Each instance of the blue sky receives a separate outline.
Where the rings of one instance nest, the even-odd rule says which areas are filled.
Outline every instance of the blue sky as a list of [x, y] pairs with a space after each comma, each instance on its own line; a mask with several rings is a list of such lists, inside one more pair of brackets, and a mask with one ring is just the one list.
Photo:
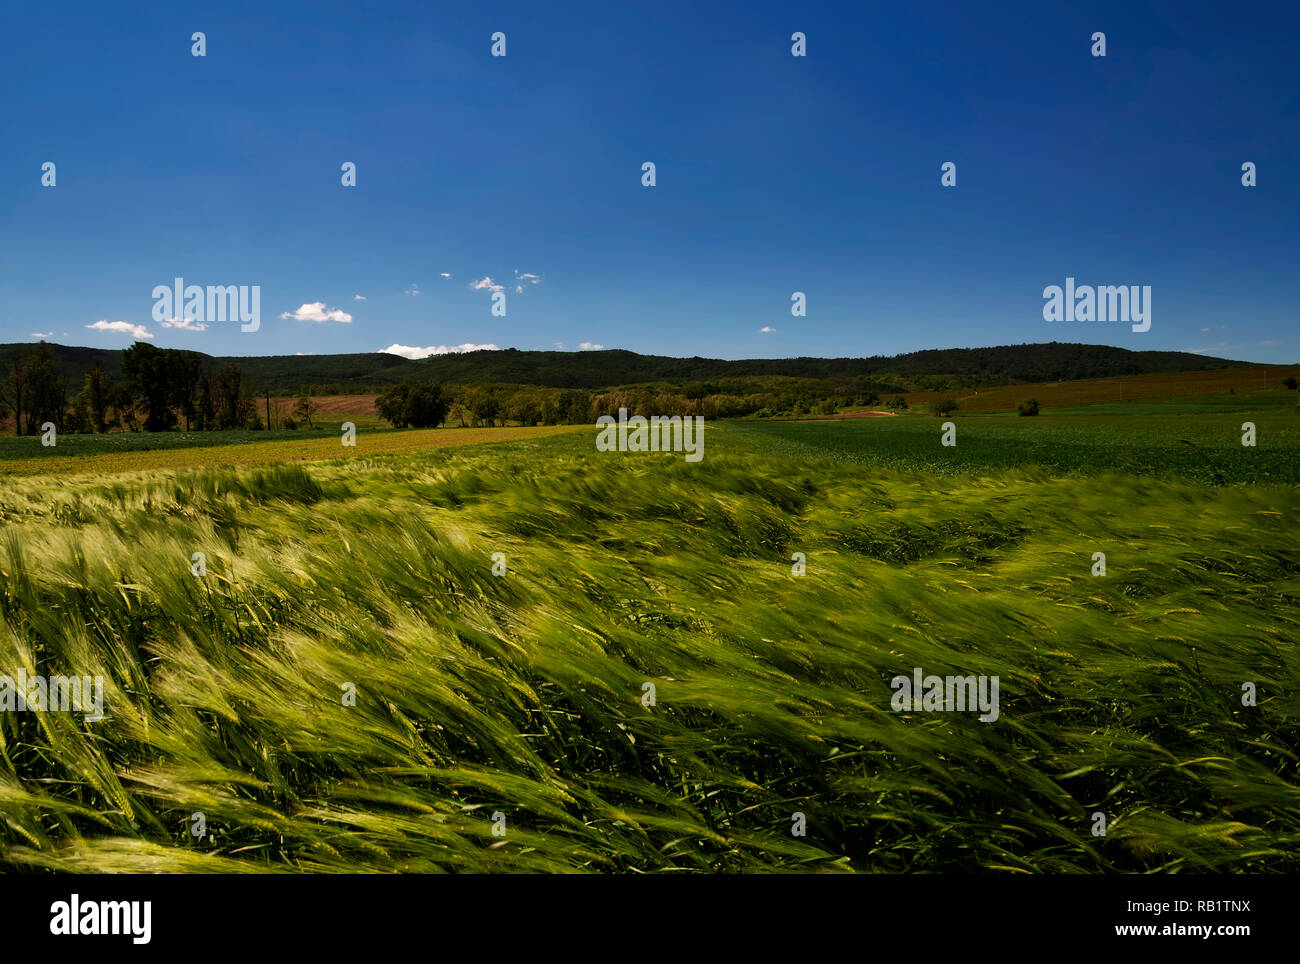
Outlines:
[[[1296, 288], [1300, 273], [1300, 74], [1295, 4], [1123, 3], [962, 3], [344, 4], [7, 4], [0, 16], [0, 340], [127, 347], [133, 334], [85, 327], [103, 321], [142, 327], [156, 345], [243, 356], [485, 344], [525, 349], [592, 344], [663, 354], [729, 357], [836, 356], [1055, 340], [1196, 351], [1255, 361], [1300, 362]], [[255, 334], [215, 321], [202, 332], [163, 327], [152, 318], [152, 289], [178, 276], [198, 285], [260, 284], [262, 323]], [[1042, 289], [1070, 276], [1082, 284], [1151, 285], [1152, 327], [1044, 322]], [[505, 289], [507, 316], [492, 316], [484, 278]], [[321, 315], [351, 322], [281, 319], [317, 302]], [[790, 315], [791, 292], [807, 293], [807, 317]], [[940, 187], [942, 162], [957, 164], [957, 187]], [[1107, 57], [1090, 56], [1092, 32], [1106, 32]], [[807, 57], [791, 57], [792, 32], [807, 34]], [[492, 32], [506, 33], [507, 56], [490, 57]], [[340, 185], [342, 162], [357, 164], [357, 187]], [[1244, 161], [1257, 164], [1258, 187], [1241, 186]], [[206, 33], [206, 57], [191, 57], [192, 32]], [[641, 186], [642, 162], [656, 163], [657, 186]], [[57, 164], [57, 186], [41, 186], [43, 162]]]

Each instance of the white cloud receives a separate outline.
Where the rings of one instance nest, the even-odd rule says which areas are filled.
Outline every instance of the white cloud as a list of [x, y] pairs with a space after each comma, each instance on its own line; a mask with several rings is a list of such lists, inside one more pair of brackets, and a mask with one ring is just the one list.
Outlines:
[[590, 342], [582, 342], [579, 346], [579, 350], [603, 350], [606, 346]]
[[349, 323], [354, 319], [351, 315], [337, 308], [327, 309], [324, 302], [315, 302], [313, 303], [305, 303], [293, 312], [285, 312], [280, 315], [281, 319], [290, 320], [320, 322], [334, 322]]
[[134, 339], [152, 339], [153, 335], [149, 332], [145, 326], [132, 324], [125, 321], [114, 321], [101, 320], [83, 327], [94, 330], [131, 335]]
[[191, 331], [201, 332], [207, 330], [208, 326], [206, 323], [194, 321], [190, 319], [180, 318], [171, 318], [160, 323], [162, 327]]
[[771, 326], [765, 326], [761, 328], [760, 327], [759, 332], [765, 334], [769, 333], [773, 333], [777, 330]]
[[[514, 269], [515, 281], [514, 289], [516, 294], [522, 294], [526, 286], [539, 284], [541, 280], [538, 275], [530, 273], [521, 273]], [[490, 276], [486, 276], [481, 279], [470, 284], [470, 288], [474, 290], [487, 290], [494, 293], [504, 291], [506, 286], [497, 282]]]
[[36, 338], [42, 339], [50, 337], [53, 335], [53, 331], [49, 332], [44, 333], [38, 332], [31, 333], [31, 337]]
[[411, 287], [405, 290], [404, 294], [411, 296], [417, 296], [421, 294], [417, 283], [413, 283]]
[[395, 343], [387, 348], [381, 349], [379, 353], [386, 353], [398, 355], [409, 359], [416, 360], [438, 355], [469, 352], [483, 350], [501, 350], [494, 344], [476, 344], [468, 343], [457, 346], [440, 346], [418, 347], [407, 346]]
[[515, 288], [516, 294], [521, 294], [524, 290], [524, 285], [534, 285], [539, 284], [541, 279], [538, 275], [531, 273], [520, 273], [516, 268], [514, 272], [517, 284]]
[[451, 279], [452, 275], [446, 272], [442, 272], [440, 276], [444, 279]]
[[352, 299], [359, 302], [367, 300], [366, 296], [359, 294], [355, 294]]

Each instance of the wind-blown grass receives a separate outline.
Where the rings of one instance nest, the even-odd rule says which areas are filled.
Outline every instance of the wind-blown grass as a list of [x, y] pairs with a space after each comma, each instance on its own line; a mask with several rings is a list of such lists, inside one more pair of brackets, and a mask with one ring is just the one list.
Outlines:
[[[107, 719], [94, 724], [73, 713], [0, 713], [0, 860], [10, 868], [100, 872], [447, 871], [1300, 871], [1298, 615], [1300, 498], [1293, 487], [1201, 486], [1186, 480], [1099, 474], [1084, 481], [1030, 469], [947, 475], [775, 454], [758, 436], [711, 428], [706, 459], [594, 452], [592, 432], [488, 447], [305, 465], [158, 471], [114, 478], [33, 478], [8, 483], [0, 523], [0, 670], [105, 676]], [[972, 713], [893, 713], [889, 680], [918, 666], [927, 673], [1000, 675], [1001, 719], [981, 724]], [[205, 814], [209, 836], [189, 835], [193, 813]], [[1090, 575], [1095, 551], [1107, 553], [1108, 575]], [[1242, 683], [1258, 686], [1258, 706], [1242, 706]], [[807, 576], [791, 575], [793, 552], [807, 554]], [[1091, 835], [1095, 811], [1108, 814], [1107, 836]], [[806, 815], [807, 837], [791, 836], [793, 813]], [[191, 575], [193, 553], [206, 553], [207, 576]], [[492, 575], [493, 552], [506, 553], [508, 574]], [[493, 813], [506, 815], [506, 837], [493, 836]], [[641, 704], [644, 683], [655, 684], [655, 706]], [[343, 705], [345, 683], [356, 685], [356, 706]]]

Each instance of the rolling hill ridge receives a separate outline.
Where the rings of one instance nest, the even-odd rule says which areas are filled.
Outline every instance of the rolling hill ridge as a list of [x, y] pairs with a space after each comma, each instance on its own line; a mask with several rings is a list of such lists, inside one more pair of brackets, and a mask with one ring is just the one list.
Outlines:
[[[506, 349], [434, 356], [419, 361], [381, 352], [319, 355], [215, 356], [198, 353], [209, 372], [231, 362], [239, 364], [247, 378], [262, 390], [282, 396], [304, 390], [320, 393], [346, 394], [380, 390], [405, 378], [428, 379], [449, 384], [503, 383], [558, 388], [603, 389], [618, 386], [668, 382], [682, 384], [712, 379], [747, 377], [926, 379], [935, 376], [953, 376], [968, 384], [1009, 384], [1251, 367], [1255, 364], [1184, 352], [1136, 351], [1107, 346], [1052, 342], [981, 348], [932, 349], [899, 355], [828, 359], [808, 357], [734, 360], [649, 355], [623, 350], [571, 352]], [[56, 365], [71, 384], [79, 384], [86, 371], [98, 362], [112, 378], [121, 378], [121, 350], [51, 344]], [[0, 372], [11, 370], [14, 359], [33, 343], [0, 344]]]

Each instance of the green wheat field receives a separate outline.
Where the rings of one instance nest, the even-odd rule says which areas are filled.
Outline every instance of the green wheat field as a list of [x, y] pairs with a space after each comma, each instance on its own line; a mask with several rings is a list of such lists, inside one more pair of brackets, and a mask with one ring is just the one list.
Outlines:
[[[1258, 447], [1240, 445], [1242, 413], [956, 419], [958, 446], [941, 448], [938, 418], [708, 423], [702, 463], [671, 454], [596, 453], [593, 429], [459, 447], [246, 467], [206, 465], [120, 474], [4, 475], [0, 517], [0, 672], [103, 676], [105, 719], [88, 723], [79, 712], [0, 713], [0, 865], [11, 872], [825, 872], [1096, 873], [1300, 871], [1300, 506], [1297, 417], [1280, 409], [1260, 412]], [[920, 666], [926, 673], [999, 676], [1000, 719], [982, 724], [974, 713], [894, 712], [890, 679]], [[1095, 552], [1106, 554], [1106, 575], [1092, 575]]]

